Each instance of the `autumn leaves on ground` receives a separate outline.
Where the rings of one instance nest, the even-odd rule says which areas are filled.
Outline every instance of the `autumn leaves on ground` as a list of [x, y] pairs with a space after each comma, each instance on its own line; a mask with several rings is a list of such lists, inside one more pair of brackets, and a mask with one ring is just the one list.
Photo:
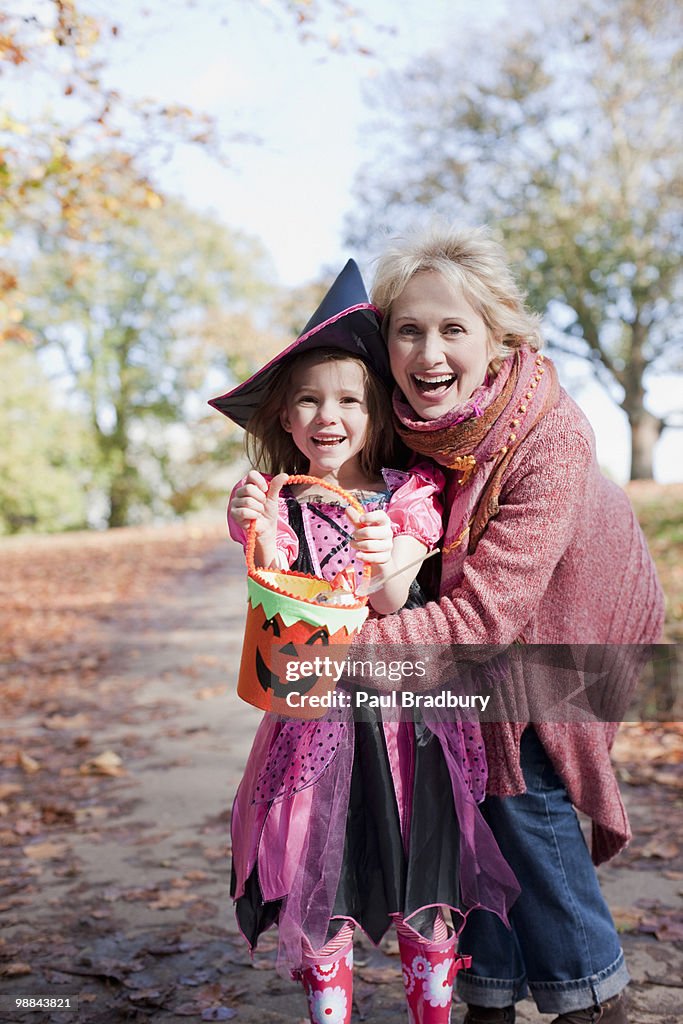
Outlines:
[[[298, 989], [272, 972], [273, 942], [266, 940], [253, 965], [236, 930], [229, 898], [228, 810], [259, 716], [233, 694], [246, 604], [242, 553], [226, 541], [219, 515], [213, 523], [0, 541], [0, 602], [2, 606], [0, 804], [0, 1021], [66, 1020], [91, 1022], [200, 1020], [301, 1021], [306, 1007]], [[626, 723], [618, 739], [614, 757], [636, 836], [628, 851], [601, 872], [605, 891], [620, 928], [634, 981], [630, 994], [633, 1024], [683, 1020], [683, 912], [683, 840], [681, 833], [683, 725]], [[683, 569], [677, 556], [683, 536], [683, 486], [632, 485], [630, 491], [657, 561], [668, 601], [667, 641], [683, 639]], [[379, 951], [362, 942], [358, 947], [354, 1020], [391, 1021], [404, 1019], [396, 945], [389, 938]], [[15, 1008], [15, 998], [77, 996], [78, 1012], [49, 1009], [33, 1013]], [[530, 1002], [517, 1015], [521, 1022], [541, 1021]]]

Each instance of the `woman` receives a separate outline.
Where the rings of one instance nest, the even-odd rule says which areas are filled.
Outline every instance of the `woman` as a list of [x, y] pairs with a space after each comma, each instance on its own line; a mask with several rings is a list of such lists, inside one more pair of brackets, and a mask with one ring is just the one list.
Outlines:
[[[596, 459], [593, 433], [583, 414], [559, 384], [553, 364], [542, 356], [537, 317], [528, 312], [500, 249], [482, 229], [461, 231], [435, 228], [422, 235], [394, 241], [379, 260], [372, 301], [384, 314], [383, 327], [395, 382], [394, 408], [399, 434], [413, 451], [434, 458], [449, 474], [439, 602], [367, 623], [361, 637], [367, 644], [431, 642], [454, 645], [565, 644], [611, 645], [648, 644], [658, 639], [663, 619], [662, 595], [646, 545], [624, 492], [601, 475]], [[471, 970], [459, 973], [458, 990], [469, 1006], [465, 1024], [513, 1024], [516, 1004], [530, 990], [541, 1012], [558, 1014], [552, 1024], [626, 1024], [623, 990], [629, 981], [622, 951], [572, 805], [592, 817], [592, 858], [596, 865], [619, 853], [631, 835], [608, 754], [618, 726], [603, 722], [538, 722], [532, 727], [516, 721], [484, 725], [489, 778], [483, 812], [524, 891], [511, 910], [511, 932], [489, 913], [474, 912], [461, 935], [461, 949], [474, 957]]]

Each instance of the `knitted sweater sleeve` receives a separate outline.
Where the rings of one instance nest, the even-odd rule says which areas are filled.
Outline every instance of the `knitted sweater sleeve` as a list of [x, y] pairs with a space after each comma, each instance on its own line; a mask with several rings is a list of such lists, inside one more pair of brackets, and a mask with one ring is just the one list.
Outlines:
[[529, 435], [510, 465], [501, 491], [497, 516], [491, 519], [474, 553], [465, 559], [463, 581], [448, 595], [423, 607], [367, 622], [359, 638], [362, 643], [373, 644], [387, 643], [510, 644], [523, 635], [525, 626], [533, 619], [554, 571], [573, 535], [594, 464], [594, 456], [588, 439], [581, 432], [546, 429]]

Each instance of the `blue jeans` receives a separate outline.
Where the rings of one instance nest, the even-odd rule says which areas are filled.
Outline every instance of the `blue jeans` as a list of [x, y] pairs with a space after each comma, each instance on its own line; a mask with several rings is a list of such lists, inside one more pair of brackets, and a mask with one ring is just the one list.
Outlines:
[[630, 980], [613, 921], [603, 897], [577, 817], [564, 786], [554, 770], [533, 728], [526, 728], [521, 740], [521, 764], [527, 787], [526, 794], [505, 798], [488, 797], [480, 807], [523, 890], [510, 912], [511, 932], [491, 912], [472, 911], [459, 940], [460, 951], [474, 956], [471, 969], [457, 974], [457, 992], [466, 1003], [487, 1007], [507, 1007], [531, 992], [541, 1013], [565, 1013], [598, 1004], [619, 993]]

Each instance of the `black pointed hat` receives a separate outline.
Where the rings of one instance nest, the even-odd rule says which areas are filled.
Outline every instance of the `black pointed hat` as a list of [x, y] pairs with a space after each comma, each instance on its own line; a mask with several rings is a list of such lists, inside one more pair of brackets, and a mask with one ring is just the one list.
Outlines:
[[297, 339], [246, 381], [227, 393], [210, 400], [209, 404], [244, 428], [263, 400], [270, 384], [282, 361], [291, 355], [321, 347], [341, 348], [362, 359], [385, 383], [390, 383], [391, 375], [386, 345], [380, 333], [381, 313], [369, 301], [359, 269], [355, 261], [349, 260], [336, 279]]

